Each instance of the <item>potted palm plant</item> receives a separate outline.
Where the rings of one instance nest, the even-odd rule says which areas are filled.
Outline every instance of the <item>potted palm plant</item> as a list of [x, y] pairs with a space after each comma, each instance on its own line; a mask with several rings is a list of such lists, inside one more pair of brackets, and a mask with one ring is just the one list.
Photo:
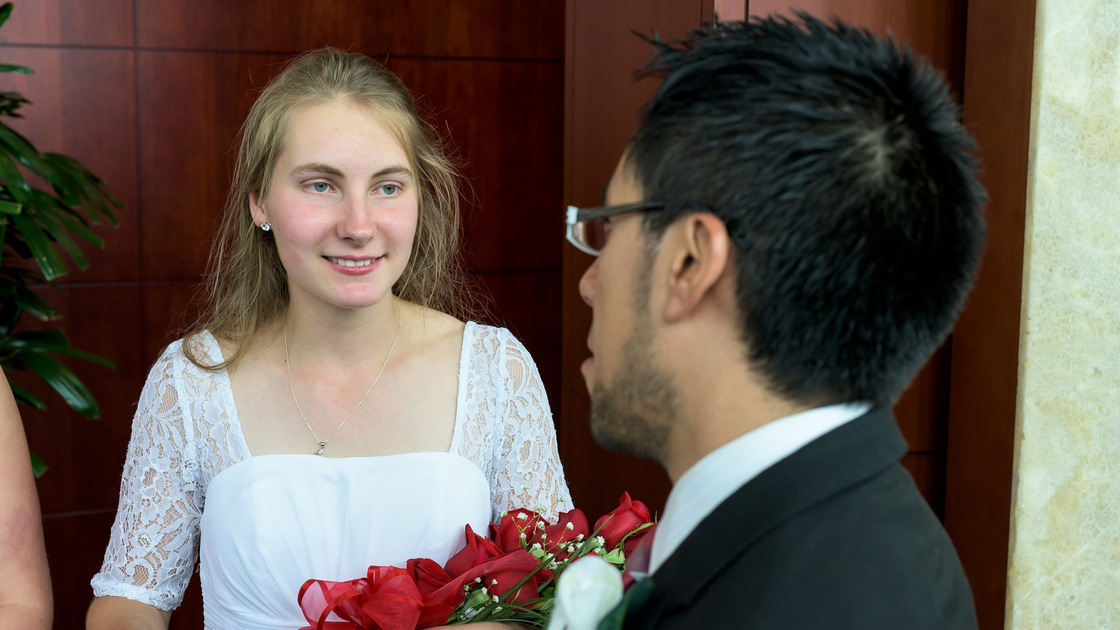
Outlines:
[[[112, 210], [122, 206], [108, 191], [104, 182], [75, 160], [65, 155], [39, 152], [32, 143], [4, 123], [6, 118], [21, 118], [20, 109], [30, 102], [17, 92], [0, 92], [0, 244], [0, 366], [5, 372], [27, 370], [42, 378], [67, 404], [85, 418], [97, 418], [101, 414], [95, 398], [70, 369], [58, 359], [58, 355], [75, 357], [113, 368], [113, 362], [73, 347], [61, 329], [18, 330], [20, 321], [26, 313], [46, 323], [62, 317], [36, 290], [69, 273], [63, 253], [81, 270], [89, 265], [78, 244], [78, 238], [103, 248], [104, 242], [89, 228], [106, 220], [114, 226], [118, 225]], [[16, 402], [45, 410], [45, 402], [29, 390], [10, 382]], [[30, 74], [34, 71], [22, 66], [0, 63], [0, 72]], [[36, 477], [45, 473], [46, 465], [32, 451], [31, 458]], [[14, 9], [11, 2], [0, 5], [0, 27], [4, 24]], [[45, 188], [38, 187], [35, 182], [44, 182]]]

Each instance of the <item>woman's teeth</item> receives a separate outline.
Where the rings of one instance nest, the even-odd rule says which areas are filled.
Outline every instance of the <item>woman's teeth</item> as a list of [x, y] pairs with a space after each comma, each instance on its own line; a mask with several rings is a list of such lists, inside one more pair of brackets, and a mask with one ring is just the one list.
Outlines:
[[375, 259], [373, 258], [357, 260], [328, 257], [326, 258], [331, 262], [341, 266], [352, 267], [364, 266], [371, 265]]

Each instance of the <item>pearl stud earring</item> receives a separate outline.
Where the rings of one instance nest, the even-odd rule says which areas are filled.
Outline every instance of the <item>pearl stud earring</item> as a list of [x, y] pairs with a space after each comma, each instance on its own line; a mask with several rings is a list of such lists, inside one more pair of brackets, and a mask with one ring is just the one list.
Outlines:
[[260, 226], [263, 231], [267, 232], [271, 230], [271, 226], [269, 222], [265, 221], [267, 222], [263, 222]]

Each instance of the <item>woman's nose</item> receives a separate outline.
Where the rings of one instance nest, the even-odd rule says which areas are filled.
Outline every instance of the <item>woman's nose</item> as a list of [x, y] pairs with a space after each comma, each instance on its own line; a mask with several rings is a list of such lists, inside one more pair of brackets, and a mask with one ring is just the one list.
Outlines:
[[373, 203], [366, 199], [364, 195], [352, 195], [348, 199], [343, 210], [343, 215], [339, 223], [339, 233], [340, 237], [363, 242], [370, 239], [376, 232], [376, 224], [375, 215], [377, 208]]

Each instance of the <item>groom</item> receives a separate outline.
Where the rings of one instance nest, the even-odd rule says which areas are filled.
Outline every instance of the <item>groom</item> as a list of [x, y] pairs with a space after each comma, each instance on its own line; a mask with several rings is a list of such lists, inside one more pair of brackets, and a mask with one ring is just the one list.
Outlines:
[[594, 356], [581, 366], [592, 398], [591, 428], [599, 444], [661, 463], [675, 484], [650, 549], [648, 583], [639, 582], [626, 602], [626, 629], [821, 628], [976, 628], [970, 589], [952, 543], [899, 461], [907, 447], [889, 410], [911, 379], [950, 332], [976, 272], [983, 241], [982, 190], [976, 179], [971, 142], [940, 76], [896, 45], [836, 22], [830, 26], [802, 14], [796, 22], [776, 19], [707, 26], [679, 46], [661, 43], [647, 70], [665, 78], [611, 179], [603, 208], [569, 209], [569, 238], [584, 250], [602, 253], [580, 281], [581, 295], [594, 311], [588, 346]]

